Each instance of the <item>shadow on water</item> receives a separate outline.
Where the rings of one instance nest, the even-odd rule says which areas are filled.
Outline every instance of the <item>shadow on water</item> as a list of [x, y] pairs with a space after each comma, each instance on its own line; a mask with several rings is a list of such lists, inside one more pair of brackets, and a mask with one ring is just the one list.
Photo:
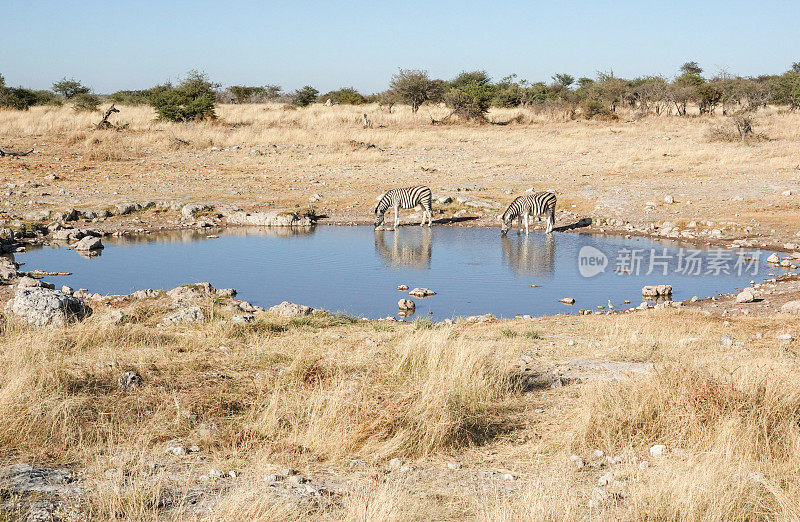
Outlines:
[[430, 227], [423, 227], [413, 230], [402, 230], [402, 228], [392, 232], [387, 232], [380, 230], [375, 230], [375, 248], [378, 254], [390, 265], [410, 266], [420, 268], [429, 268], [432, 254], [433, 232]]
[[527, 238], [524, 234], [514, 238], [506, 236], [501, 237], [501, 247], [504, 260], [510, 268], [520, 275], [545, 276], [552, 276], [554, 272], [556, 244], [552, 234], [533, 234]]

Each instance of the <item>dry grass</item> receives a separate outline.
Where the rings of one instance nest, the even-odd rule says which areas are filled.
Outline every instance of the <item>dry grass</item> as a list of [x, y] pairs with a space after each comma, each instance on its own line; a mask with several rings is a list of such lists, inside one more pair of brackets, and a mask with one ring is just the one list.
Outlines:
[[[800, 460], [800, 377], [790, 353], [772, 347], [773, 332], [786, 328], [786, 317], [763, 320], [744, 318], [733, 326], [735, 338], [750, 338], [750, 356], [727, 362], [716, 341], [721, 327], [717, 320], [699, 313], [674, 311], [626, 316], [551, 318], [423, 329], [326, 316], [290, 321], [263, 316], [252, 325], [220, 324], [228, 312], [218, 308], [209, 324], [158, 329], [154, 325], [165, 311], [157, 301], [137, 304], [149, 310], [148, 319], [121, 326], [103, 325], [97, 317], [65, 329], [35, 330], [12, 322], [0, 335], [0, 450], [8, 462], [33, 461], [85, 468], [90, 491], [84, 513], [94, 519], [194, 519], [189, 499], [201, 471], [214, 466], [240, 470], [243, 476], [221, 495], [210, 516], [219, 520], [398, 520], [422, 518], [500, 520], [543, 520], [617, 518], [626, 520], [791, 519], [798, 517], [795, 499], [800, 490], [796, 474]], [[519, 352], [537, 352], [537, 367], [581, 356], [655, 362], [658, 370], [650, 376], [620, 381], [590, 381], [567, 388], [524, 392], [509, 384]], [[312, 474], [334, 467], [345, 479], [345, 493], [308, 504], [265, 493], [262, 475], [287, 464]], [[595, 472], [570, 470], [569, 453], [587, 456], [596, 448], [627, 458], [613, 473], [627, 484], [625, 497], [591, 505]], [[198, 471], [189, 459], [178, 483], [165, 471], [151, 470], [149, 462], [161, 459], [165, 441], [177, 438], [202, 448]], [[478, 487], [470, 476], [487, 467], [485, 448], [521, 476], [512, 495], [497, 484]], [[396, 455], [425, 471], [404, 474], [347, 472], [349, 459], [364, 459], [377, 470]], [[116, 389], [116, 376], [131, 368], [144, 375], [144, 385], [129, 394]], [[669, 452], [644, 472], [636, 466], [653, 443], [667, 444]], [[434, 471], [452, 457], [474, 470], [459, 478]], [[546, 421], [532, 410], [541, 403], [549, 410]], [[536, 433], [529, 443], [514, 442], [522, 433]], [[700, 339], [690, 346], [677, 342], [684, 335]], [[509, 335], [509, 331], [537, 331], [537, 335]]]

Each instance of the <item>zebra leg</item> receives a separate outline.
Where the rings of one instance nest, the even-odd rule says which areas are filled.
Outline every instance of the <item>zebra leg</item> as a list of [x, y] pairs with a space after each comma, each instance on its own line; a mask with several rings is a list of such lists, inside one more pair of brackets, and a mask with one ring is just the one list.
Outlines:
[[524, 215], [525, 224], [525, 228], [526, 236], [530, 235], [529, 234], [529, 215], [527, 214]]
[[553, 228], [554, 224], [554, 210], [553, 212], [549, 212], [547, 218], [547, 226], [546, 233], [548, 234], [552, 233]]
[[394, 218], [395, 216], [394, 223], [394, 227], [396, 230], [399, 226], [399, 209], [396, 205], [394, 208]]

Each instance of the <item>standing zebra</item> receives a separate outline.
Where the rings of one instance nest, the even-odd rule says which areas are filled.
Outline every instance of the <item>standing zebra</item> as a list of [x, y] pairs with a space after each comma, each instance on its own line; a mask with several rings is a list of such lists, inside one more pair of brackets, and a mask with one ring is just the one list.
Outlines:
[[546, 233], [551, 233], [553, 228], [555, 217], [556, 196], [551, 192], [538, 192], [518, 197], [512, 202], [504, 213], [497, 217], [502, 221], [501, 230], [501, 234], [506, 235], [509, 229], [513, 227], [513, 220], [518, 218], [519, 229], [521, 230], [524, 218], [526, 236], [529, 232], [529, 217], [536, 217], [547, 216], [547, 222]]
[[428, 219], [428, 226], [432, 225], [431, 190], [425, 186], [415, 186], [406, 188], [392, 189], [385, 193], [375, 207], [374, 212], [376, 216], [375, 221], [375, 228], [379, 227], [383, 223], [385, 213], [390, 207], [394, 208], [394, 228], [399, 227], [399, 209], [412, 209], [420, 205], [423, 209], [422, 220], [420, 226], [424, 226], [426, 215]]

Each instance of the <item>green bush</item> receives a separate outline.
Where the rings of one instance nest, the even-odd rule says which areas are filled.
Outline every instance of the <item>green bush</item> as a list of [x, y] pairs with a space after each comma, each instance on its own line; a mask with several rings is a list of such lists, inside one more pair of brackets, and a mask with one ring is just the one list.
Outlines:
[[456, 87], [452, 87], [445, 95], [445, 104], [452, 109], [454, 113], [467, 120], [474, 119], [484, 119], [489, 107], [494, 93], [490, 85], [472, 82]]
[[328, 93], [326, 96], [336, 103], [352, 105], [359, 105], [365, 103], [365, 98], [355, 89], [351, 87], [347, 87]]
[[93, 94], [85, 93], [81, 93], [73, 97], [73, 109], [80, 112], [96, 112], [101, 102], [99, 97]]
[[306, 85], [301, 89], [297, 90], [292, 97], [292, 104], [299, 107], [305, 107], [312, 104], [312, 103], [316, 102], [319, 91], [311, 86]]
[[178, 87], [172, 88], [169, 85], [155, 88], [150, 98], [150, 103], [156, 111], [159, 119], [177, 122], [195, 121], [210, 118], [215, 118], [215, 97], [214, 86], [205, 75], [196, 71], [191, 71]]

